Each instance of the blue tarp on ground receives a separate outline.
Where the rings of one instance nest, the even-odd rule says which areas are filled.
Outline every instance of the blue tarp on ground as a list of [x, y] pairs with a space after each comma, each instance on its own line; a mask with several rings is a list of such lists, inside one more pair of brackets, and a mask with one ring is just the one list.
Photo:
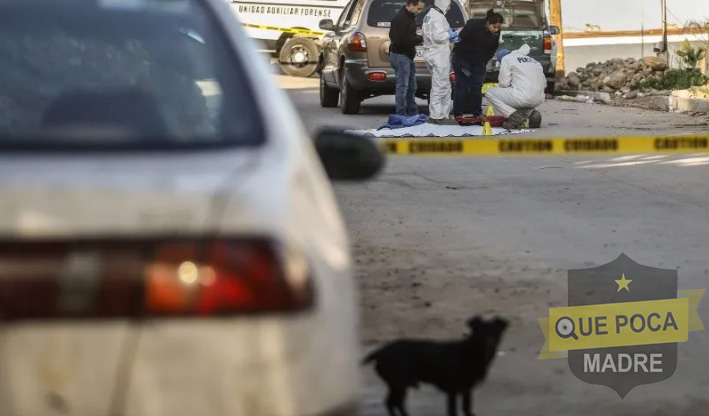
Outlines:
[[411, 127], [427, 123], [427, 117], [422, 114], [408, 117], [393, 114], [389, 116], [388, 122], [379, 128], [378, 130], [385, 129], [395, 129]]

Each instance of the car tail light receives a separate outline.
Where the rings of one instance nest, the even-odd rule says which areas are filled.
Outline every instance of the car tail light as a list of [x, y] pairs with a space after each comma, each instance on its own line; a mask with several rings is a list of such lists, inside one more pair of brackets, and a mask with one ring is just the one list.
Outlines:
[[348, 47], [349, 51], [356, 52], [367, 52], [367, 45], [366, 38], [363, 33], [359, 32], [355, 32], [350, 38], [348, 43]]
[[[307, 267], [302, 259], [289, 259], [268, 242], [241, 242], [222, 240], [201, 245], [187, 244], [167, 244], [158, 246], [155, 256], [145, 270], [146, 291], [145, 308], [152, 314], [192, 314], [209, 315], [225, 313], [271, 311], [299, 309], [309, 304], [306, 272]], [[287, 267], [288, 261], [301, 261], [296, 267]]]
[[552, 38], [550, 37], [544, 37], [544, 53], [547, 54], [551, 54], [552, 50]]
[[304, 310], [312, 306], [314, 297], [307, 263], [302, 256], [267, 239], [254, 238], [242, 239], [218, 238], [206, 240], [41, 242], [22, 243], [0, 242], [0, 317], [5, 320], [69, 318], [73, 319], [112, 318], [225, 316], [246, 313], [262, 313]]
[[382, 72], [373, 72], [368, 74], [368, 79], [374, 81], [385, 81], [386, 79], [386, 73]]
[[449, 77], [451, 82], [455, 83], [456, 79], [455, 73], [453, 72], [451, 72]]

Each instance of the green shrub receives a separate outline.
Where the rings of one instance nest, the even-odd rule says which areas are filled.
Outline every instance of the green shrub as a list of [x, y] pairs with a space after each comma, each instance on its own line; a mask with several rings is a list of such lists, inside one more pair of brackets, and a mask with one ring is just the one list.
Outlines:
[[697, 71], [693, 71], [672, 69], [665, 72], [659, 80], [649, 79], [639, 82], [634, 89], [641, 90], [646, 90], [650, 89], [661, 90], [684, 90], [694, 86], [702, 86], [709, 82], [709, 78]]
[[696, 48], [692, 46], [689, 41], [685, 39], [680, 50], [676, 52], [676, 53], [681, 60], [683, 66], [688, 69], [693, 70], [697, 67], [697, 65], [706, 55], [706, 47], [702, 46]]

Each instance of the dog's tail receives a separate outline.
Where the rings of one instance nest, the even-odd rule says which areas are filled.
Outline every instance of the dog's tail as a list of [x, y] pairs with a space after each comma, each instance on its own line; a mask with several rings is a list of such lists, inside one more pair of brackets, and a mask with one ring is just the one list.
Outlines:
[[361, 365], [366, 365], [374, 361], [376, 361], [379, 355], [380, 351], [379, 349], [378, 349], [371, 352], [367, 355], [361, 360]]

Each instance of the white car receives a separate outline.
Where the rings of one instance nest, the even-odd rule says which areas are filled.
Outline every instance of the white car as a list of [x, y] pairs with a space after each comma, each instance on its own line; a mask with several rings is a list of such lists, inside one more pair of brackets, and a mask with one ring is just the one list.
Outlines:
[[314, 141], [307, 135], [288, 97], [276, 86], [268, 67], [223, 0], [7, 0], [0, 2], [0, 406], [1, 416], [295, 416], [355, 414], [360, 390], [358, 307], [348, 237], [326, 173], [333, 179], [364, 180], [378, 173], [383, 161], [376, 144], [360, 137], [325, 131]]

